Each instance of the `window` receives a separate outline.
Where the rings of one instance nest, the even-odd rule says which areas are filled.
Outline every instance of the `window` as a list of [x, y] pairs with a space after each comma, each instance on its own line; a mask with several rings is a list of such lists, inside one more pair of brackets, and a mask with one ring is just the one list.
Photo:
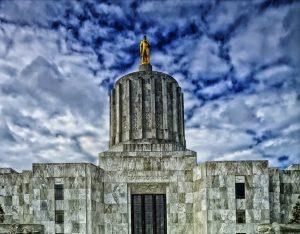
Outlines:
[[236, 199], [245, 199], [245, 183], [236, 183], [235, 185]]
[[236, 213], [236, 222], [239, 223], [246, 223], [245, 212], [245, 210], [237, 210]]
[[40, 208], [42, 210], [47, 210], [48, 208], [47, 202], [45, 201], [41, 201]]
[[139, 194], [137, 195], [132, 195], [132, 234], [146, 234], [150, 233], [161, 234], [167, 234], [166, 227], [166, 202], [165, 195], [159, 194], [152, 195], [148, 194], [143, 195]]
[[56, 210], [55, 213], [55, 222], [56, 224], [60, 224], [64, 223], [64, 211], [62, 210]]
[[63, 200], [64, 198], [64, 191], [63, 184], [55, 184], [55, 200]]
[[5, 214], [3, 209], [0, 203], [0, 223], [3, 223], [4, 221], [4, 216]]

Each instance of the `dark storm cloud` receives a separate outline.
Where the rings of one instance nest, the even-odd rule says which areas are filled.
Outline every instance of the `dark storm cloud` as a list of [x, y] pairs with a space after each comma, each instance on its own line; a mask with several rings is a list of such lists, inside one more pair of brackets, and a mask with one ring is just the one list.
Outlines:
[[[268, 158], [273, 166], [285, 166], [291, 163], [299, 162], [299, 140], [300, 131], [299, 90], [300, 57], [298, 51], [299, 37], [299, 3], [292, 1], [136, 1], [111, 1], [105, 2], [89, 1], [0, 1], [0, 8], [0, 109], [0, 113], [4, 118], [0, 125], [1, 133], [0, 137], [8, 142], [1, 146], [0, 155], [12, 155], [1, 159], [2, 165], [20, 168], [29, 167], [32, 161], [94, 161], [97, 151], [105, 150], [108, 134], [107, 95], [110, 91], [116, 79], [129, 72], [136, 71], [139, 63], [139, 41], [145, 33], [151, 42], [151, 62], [154, 69], [171, 74], [178, 80], [185, 94], [185, 108], [187, 144], [192, 149], [198, 151], [198, 161], [217, 159], [242, 159], [252, 157], [253, 159]], [[21, 150], [28, 164], [22, 166], [16, 163]]]

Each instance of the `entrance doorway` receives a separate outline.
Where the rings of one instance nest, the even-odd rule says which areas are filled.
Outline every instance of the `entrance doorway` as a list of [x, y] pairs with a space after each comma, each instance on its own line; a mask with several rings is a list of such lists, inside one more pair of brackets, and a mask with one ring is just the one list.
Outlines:
[[166, 198], [165, 194], [133, 194], [131, 198], [132, 204], [132, 234], [167, 234], [166, 209]]

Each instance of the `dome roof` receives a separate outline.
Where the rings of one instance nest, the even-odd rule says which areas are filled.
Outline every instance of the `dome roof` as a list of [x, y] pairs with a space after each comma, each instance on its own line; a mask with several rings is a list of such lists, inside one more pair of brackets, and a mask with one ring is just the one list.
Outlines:
[[116, 83], [110, 95], [110, 141], [109, 139], [110, 150], [117, 151], [144, 151], [185, 150], [184, 116], [183, 109], [183, 95], [177, 81], [169, 75], [161, 72], [153, 71], [147, 67], [143, 71], [140, 67], [140, 71], [128, 74], [120, 78]]

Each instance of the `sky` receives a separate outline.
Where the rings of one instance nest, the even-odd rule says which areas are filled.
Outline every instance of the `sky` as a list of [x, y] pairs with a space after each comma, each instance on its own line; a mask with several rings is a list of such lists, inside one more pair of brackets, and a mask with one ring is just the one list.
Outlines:
[[300, 163], [300, 1], [278, 0], [221, 1], [217, 0], [199, 1], [107, 1], [0, 0], [0, 167], [11, 167], [19, 171], [31, 169], [32, 163], [69, 162], [88, 162], [97, 163], [98, 153], [108, 149], [109, 123], [109, 93], [117, 79], [126, 74], [139, 70], [139, 43], [145, 33], [151, 43], [151, 63], [154, 70], [171, 74], [177, 81], [184, 91], [186, 139], [188, 148], [197, 152], [198, 163], [210, 160], [269, 160], [269, 166], [284, 168], [291, 164]]

